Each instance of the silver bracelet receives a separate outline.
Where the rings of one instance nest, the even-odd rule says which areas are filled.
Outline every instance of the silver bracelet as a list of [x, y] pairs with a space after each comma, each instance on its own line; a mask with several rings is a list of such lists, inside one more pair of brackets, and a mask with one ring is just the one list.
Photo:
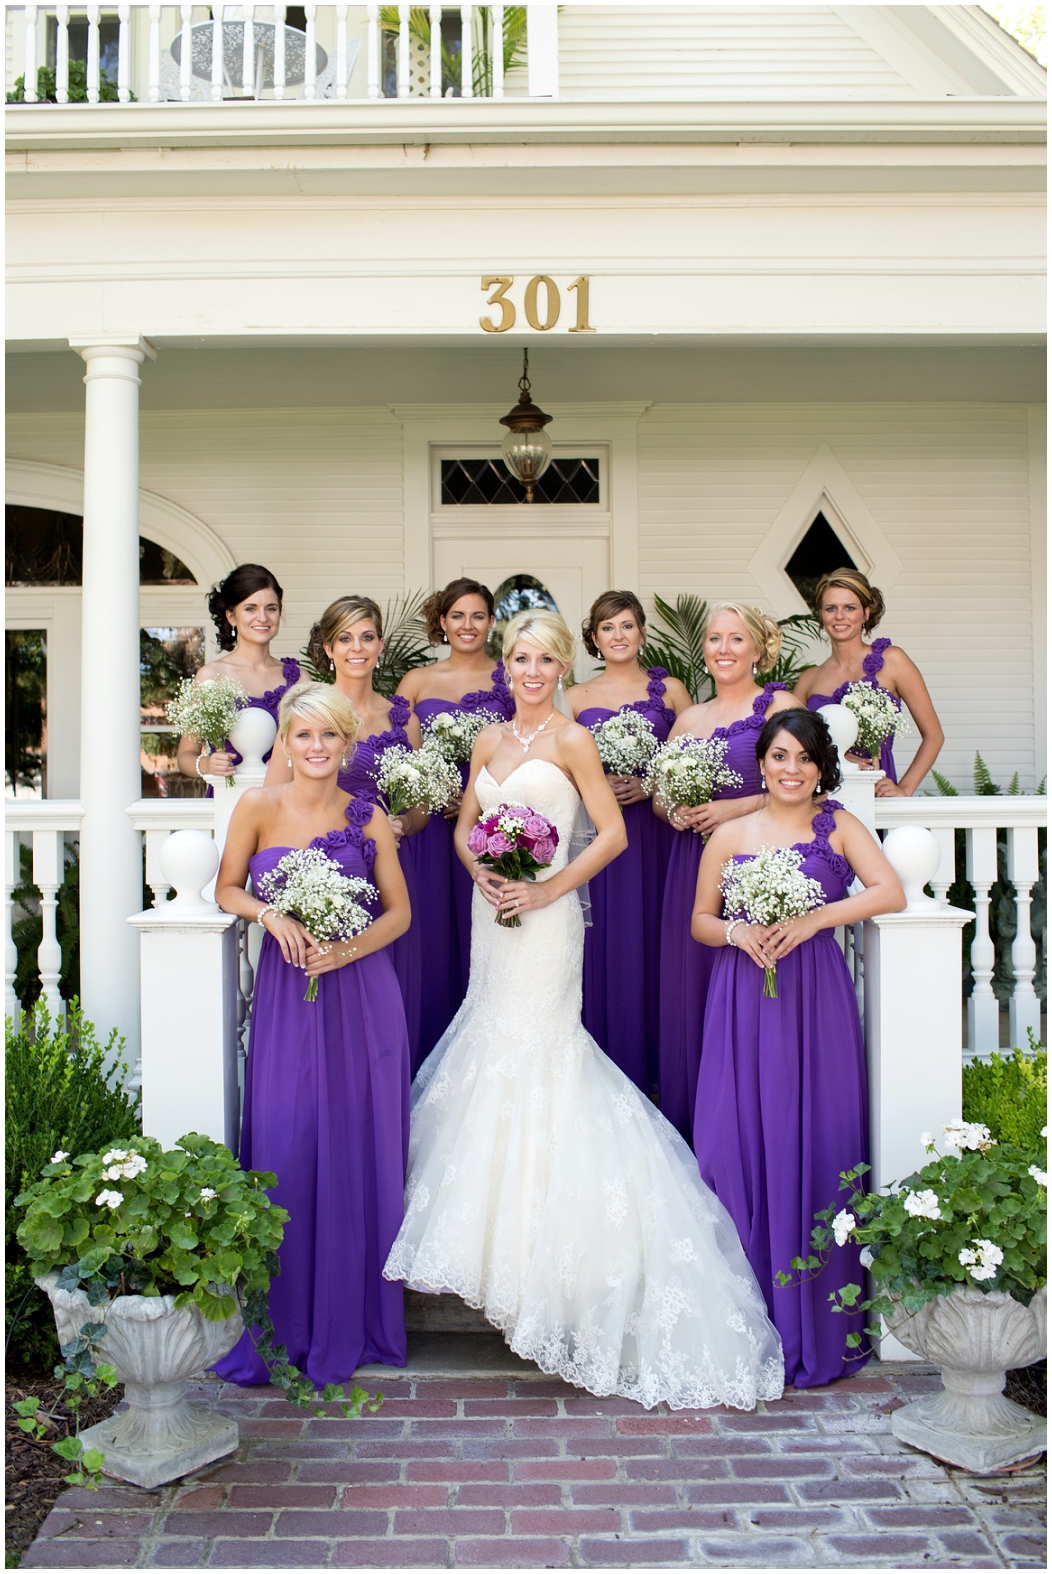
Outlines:
[[277, 909], [272, 906], [268, 906], [261, 909], [255, 917], [254, 921], [265, 929], [264, 918], [269, 913], [276, 913]]
[[200, 754], [196, 757], [195, 768], [198, 775], [202, 780], [206, 779], [206, 773], [201, 771], [201, 762], [210, 758], [210, 754]]
[[737, 942], [732, 939], [732, 930], [744, 921], [739, 919], [732, 919], [728, 921], [725, 931], [725, 942], [727, 946], [732, 946], [737, 948]]

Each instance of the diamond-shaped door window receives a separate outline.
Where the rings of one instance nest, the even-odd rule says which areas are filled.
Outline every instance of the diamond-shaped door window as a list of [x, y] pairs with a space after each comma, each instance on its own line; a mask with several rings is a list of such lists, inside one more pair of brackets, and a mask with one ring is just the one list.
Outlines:
[[858, 566], [823, 513], [819, 512], [799, 542], [785, 566], [785, 572], [809, 606], [813, 607], [818, 583], [824, 574], [843, 568], [857, 568]]

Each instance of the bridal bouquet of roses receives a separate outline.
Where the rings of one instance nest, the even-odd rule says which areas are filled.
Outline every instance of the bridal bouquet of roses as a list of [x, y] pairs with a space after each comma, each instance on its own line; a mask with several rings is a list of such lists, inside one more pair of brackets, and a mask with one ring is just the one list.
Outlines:
[[[257, 895], [274, 910], [297, 919], [317, 942], [330, 944], [350, 939], [364, 931], [372, 921], [372, 915], [363, 902], [379, 897], [376, 888], [366, 879], [344, 875], [338, 865], [321, 848], [310, 847], [290, 851], [255, 883]], [[311, 1002], [317, 999], [318, 979], [311, 978], [304, 999]]]
[[377, 772], [377, 783], [386, 800], [389, 814], [397, 816], [416, 806], [434, 814], [441, 812], [454, 794], [461, 790], [460, 771], [437, 750], [427, 747], [417, 750], [398, 745], [384, 750]]
[[[559, 831], [550, 821], [528, 806], [517, 804], [501, 804], [496, 810], [482, 816], [468, 836], [468, 848], [479, 862], [509, 880], [535, 880], [537, 871], [549, 866], [554, 859], [559, 841]], [[521, 919], [515, 914], [498, 912], [495, 921], [505, 927], [521, 927]]]
[[879, 758], [882, 746], [890, 738], [903, 735], [910, 730], [909, 719], [894, 696], [884, 688], [860, 680], [847, 685], [841, 702], [856, 718], [858, 729], [856, 740], [852, 747], [852, 752], [868, 754], [875, 760]]
[[[226, 741], [240, 710], [248, 704], [248, 696], [240, 684], [229, 677], [222, 676], [197, 683], [188, 678], [181, 681], [176, 697], [166, 705], [167, 718], [180, 735], [190, 735], [202, 740], [214, 751], [221, 749]], [[225, 780], [228, 787], [234, 785], [233, 778], [228, 776]]]
[[[802, 872], [803, 854], [791, 847], [763, 847], [759, 853], [743, 861], [728, 860], [721, 872], [721, 887], [726, 915], [750, 924], [768, 926], [800, 917], [825, 903], [822, 885]], [[766, 997], [777, 998], [776, 967], [766, 967], [762, 994]]]
[[697, 807], [708, 803], [720, 788], [742, 786], [742, 777], [726, 764], [727, 742], [722, 738], [700, 738], [683, 736], [672, 739], [656, 749], [643, 782], [644, 790], [652, 795], [656, 793], [668, 804]]
[[[494, 714], [486, 710], [471, 712], [459, 711], [440, 712], [427, 719], [422, 729], [425, 748], [430, 747], [448, 762], [457, 766], [469, 762], [475, 740], [480, 732], [498, 718]], [[462, 786], [458, 780], [456, 791]]]
[[636, 710], [621, 710], [603, 722], [597, 723], [590, 729], [595, 737], [601, 761], [606, 771], [616, 775], [645, 776], [658, 746], [655, 731], [650, 720]]

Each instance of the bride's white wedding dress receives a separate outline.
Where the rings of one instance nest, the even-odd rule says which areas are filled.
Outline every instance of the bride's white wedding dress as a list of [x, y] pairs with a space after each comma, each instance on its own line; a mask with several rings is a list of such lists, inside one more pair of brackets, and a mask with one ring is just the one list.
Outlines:
[[[522, 928], [503, 928], [477, 889], [474, 898], [469, 987], [465, 1002], [414, 1082], [406, 1215], [384, 1273], [424, 1292], [454, 1292], [499, 1328], [515, 1353], [597, 1395], [622, 1394], [645, 1405], [753, 1407], [758, 1399], [777, 1399], [784, 1388], [782, 1349], [730, 1217], [700, 1178], [696, 1160], [677, 1132], [596, 1045], [581, 1023], [583, 923], [576, 891], [522, 917]], [[564, 866], [580, 796], [562, 770], [537, 757], [518, 766], [501, 785], [483, 767], [475, 788], [484, 812], [504, 802], [528, 803], [557, 824], [561, 840], [552, 873]]]

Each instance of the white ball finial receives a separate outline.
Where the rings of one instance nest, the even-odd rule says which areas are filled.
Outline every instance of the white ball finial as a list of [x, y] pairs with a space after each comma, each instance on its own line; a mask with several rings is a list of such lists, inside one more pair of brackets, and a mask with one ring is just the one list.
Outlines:
[[245, 775], [255, 775], [266, 772], [263, 757], [273, 746], [277, 732], [277, 724], [269, 712], [259, 706], [246, 706], [240, 710], [230, 732], [229, 739], [234, 748], [242, 757], [242, 763], [236, 768], [235, 779], [240, 779]]
[[828, 704], [819, 708], [818, 713], [825, 721], [833, 741], [840, 755], [842, 767], [845, 762], [845, 756], [857, 739], [858, 723], [854, 713], [846, 706], [839, 704]]
[[165, 906], [166, 910], [176, 907], [202, 909], [214, 911], [216, 904], [205, 900], [201, 891], [215, 877], [219, 864], [219, 852], [213, 838], [206, 832], [195, 829], [185, 829], [173, 832], [161, 846], [159, 858], [161, 872], [177, 893]]
[[907, 900], [907, 912], [940, 906], [935, 899], [926, 895], [922, 887], [934, 877], [940, 862], [940, 852], [937, 840], [930, 830], [917, 825], [902, 825], [890, 830], [883, 841], [883, 852], [900, 880]]

